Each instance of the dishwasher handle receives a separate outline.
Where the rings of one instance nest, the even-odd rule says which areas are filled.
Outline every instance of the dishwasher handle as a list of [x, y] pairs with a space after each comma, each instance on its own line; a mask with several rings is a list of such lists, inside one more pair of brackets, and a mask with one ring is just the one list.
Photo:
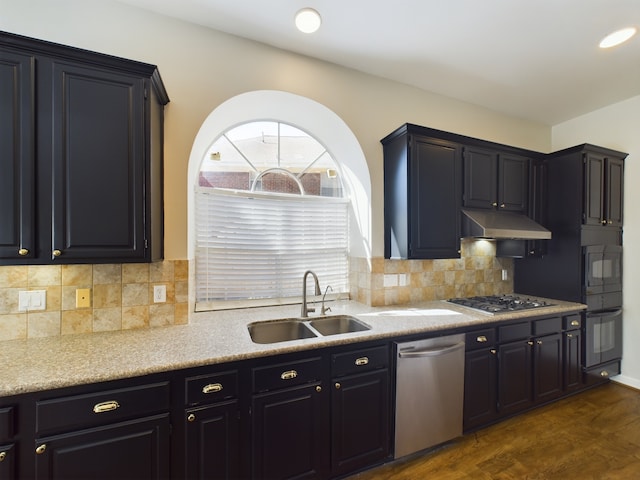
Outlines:
[[413, 350], [400, 350], [398, 353], [399, 358], [409, 358], [432, 357], [444, 355], [458, 350], [465, 347], [465, 342], [460, 342], [455, 344], [442, 347], [443, 346], [439, 346], [434, 348], [429, 348]]

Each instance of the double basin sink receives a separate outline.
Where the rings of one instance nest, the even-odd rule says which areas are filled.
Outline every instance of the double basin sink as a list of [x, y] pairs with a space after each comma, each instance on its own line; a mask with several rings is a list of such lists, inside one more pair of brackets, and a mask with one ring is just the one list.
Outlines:
[[347, 315], [333, 315], [331, 316], [319, 317], [311, 319], [307, 318], [293, 318], [270, 321], [265, 321], [255, 322], [248, 325], [249, 334], [254, 343], [265, 344], [275, 343], [324, 336], [365, 331], [372, 328], [354, 317]]

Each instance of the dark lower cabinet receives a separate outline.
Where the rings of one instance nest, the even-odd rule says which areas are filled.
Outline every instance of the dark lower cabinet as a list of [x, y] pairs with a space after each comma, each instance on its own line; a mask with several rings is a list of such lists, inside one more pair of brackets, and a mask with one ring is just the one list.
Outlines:
[[332, 433], [331, 438], [331, 464], [333, 476], [349, 473], [384, 460], [389, 455], [390, 449], [389, 420], [390, 405], [389, 378], [388, 370], [384, 369], [350, 376], [334, 380], [331, 403], [332, 407], [331, 416]]
[[571, 391], [578, 389], [582, 386], [582, 335], [581, 330], [572, 330], [564, 333], [564, 390]]
[[329, 455], [329, 427], [327, 405], [321, 382], [315, 382], [305, 385], [254, 395], [252, 402], [252, 478], [273, 480], [292, 479], [319, 479], [328, 477]]
[[532, 369], [532, 350], [530, 341], [518, 341], [500, 345], [498, 351], [498, 409], [501, 415], [510, 414], [524, 409], [532, 405], [532, 385], [531, 381]]
[[0, 480], [12, 480], [17, 478], [16, 465], [16, 448], [14, 444], [9, 444], [5, 445], [0, 445]]
[[185, 455], [186, 463], [186, 473], [188, 479], [209, 480], [239, 479], [240, 472], [238, 400], [231, 401], [189, 409], [185, 411], [186, 429]]
[[145, 480], [168, 479], [170, 475], [170, 428], [169, 413], [65, 434], [37, 439], [35, 448], [36, 476], [37, 480], [79, 480], [83, 479], [104, 480]]
[[537, 402], [544, 402], [560, 396], [563, 390], [563, 342], [561, 333], [543, 336], [534, 339], [533, 369], [534, 387], [534, 400]]
[[465, 362], [465, 377], [463, 426], [464, 430], [491, 423], [498, 418], [497, 405], [497, 350], [494, 346], [466, 353]]

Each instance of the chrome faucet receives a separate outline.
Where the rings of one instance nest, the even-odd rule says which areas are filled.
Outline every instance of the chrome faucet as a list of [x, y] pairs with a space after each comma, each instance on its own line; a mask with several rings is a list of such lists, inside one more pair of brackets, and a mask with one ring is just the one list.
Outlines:
[[315, 295], [317, 296], [321, 295], [321, 292], [317, 275], [312, 271], [308, 270], [304, 273], [303, 278], [302, 305], [301, 310], [301, 317], [308, 317], [308, 312], [314, 312], [316, 308], [307, 306], [307, 277], [310, 273], [313, 276], [315, 284]]

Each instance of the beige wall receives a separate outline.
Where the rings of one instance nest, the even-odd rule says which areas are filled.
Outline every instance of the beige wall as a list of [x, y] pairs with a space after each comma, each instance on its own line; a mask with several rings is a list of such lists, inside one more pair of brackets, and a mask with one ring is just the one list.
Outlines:
[[382, 150], [379, 140], [403, 123], [408, 122], [541, 151], [549, 151], [551, 143], [550, 127], [504, 116], [482, 108], [316, 60], [296, 55], [214, 31], [129, 7], [112, 0], [3, 0], [0, 22], [2, 30], [142, 61], [158, 65], [171, 100], [166, 110], [165, 173], [165, 218], [166, 224], [165, 255], [169, 259], [187, 259], [187, 163], [194, 138], [206, 116], [223, 101], [243, 92], [267, 89], [288, 91], [310, 98], [324, 105], [341, 117], [356, 135], [367, 159], [372, 183], [373, 241], [373, 257], [381, 257], [383, 252]]
[[636, 206], [640, 204], [640, 190], [635, 179], [640, 179], [640, 95], [626, 101], [618, 103], [553, 127], [553, 149], [559, 149], [582, 143], [591, 143], [630, 153], [625, 162], [624, 221], [623, 290], [623, 350], [622, 373], [616, 380], [640, 388], [640, 309], [640, 299], [636, 289], [640, 282], [640, 211]]

